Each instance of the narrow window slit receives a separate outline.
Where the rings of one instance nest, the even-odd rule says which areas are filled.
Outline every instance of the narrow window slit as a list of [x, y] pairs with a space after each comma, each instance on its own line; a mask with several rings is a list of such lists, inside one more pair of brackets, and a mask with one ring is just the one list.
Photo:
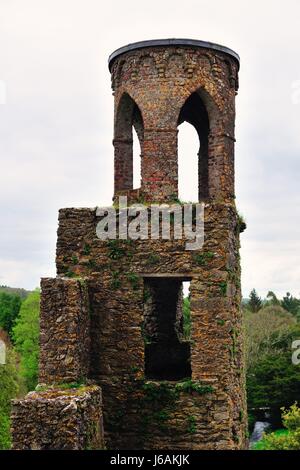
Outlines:
[[144, 280], [144, 317], [143, 332], [145, 344], [145, 376], [150, 379], [165, 380], [176, 380], [191, 377], [190, 342], [189, 284], [179, 279], [159, 278], [149, 278]]

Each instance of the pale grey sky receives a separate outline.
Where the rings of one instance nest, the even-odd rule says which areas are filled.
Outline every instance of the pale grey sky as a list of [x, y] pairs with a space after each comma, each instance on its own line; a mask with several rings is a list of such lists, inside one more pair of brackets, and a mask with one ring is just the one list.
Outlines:
[[[113, 105], [107, 61], [108, 55], [116, 48], [135, 41], [154, 38], [185, 37], [211, 41], [233, 48], [241, 55], [240, 90], [237, 98], [236, 145], [236, 183], [238, 207], [247, 220], [248, 228], [242, 236], [242, 283], [244, 296], [254, 286], [263, 297], [270, 288], [280, 296], [288, 290], [300, 296], [300, 196], [299, 191], [300, 169], [300, 4], [298, 0], [237, 1], [170, 0], [145, 2], [141, 0], [102, 2], [94, 0], [0, 0], [0, 85], [5, 83], [7, 91], [6, 104], [0, 104], [0, 211], [1, 219], [0, 242], [0, 284], [29, 288], [37, 287], [40, 276], [55, 276], [54, 262], [58, 211], [59, 207], [104, 205], [110, 203], [112, 194], [113, 161], [112, 134]], [[187, 155], [187, 166], [192, 163], [194, 148], [191, 135], [191, 154]], [[187, 171], [184, 177], [188, 182], [190, 176]], [[190, 139], [187, 131], [182, 139]]]

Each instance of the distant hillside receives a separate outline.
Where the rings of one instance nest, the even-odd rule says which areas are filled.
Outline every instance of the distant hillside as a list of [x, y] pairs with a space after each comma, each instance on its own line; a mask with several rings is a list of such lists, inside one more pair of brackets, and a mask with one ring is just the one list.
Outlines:
[[30, 292], [31, 291], [26, 290], [22, 288], [16, 288], [5, 286], [0, 286], [0, 292], [5, 292], [11, 294], [19, 295], [22, 299], [26, 298]]

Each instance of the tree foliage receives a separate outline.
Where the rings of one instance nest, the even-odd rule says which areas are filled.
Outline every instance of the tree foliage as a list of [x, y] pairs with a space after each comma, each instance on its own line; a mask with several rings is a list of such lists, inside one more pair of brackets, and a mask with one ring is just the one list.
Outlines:
[[10, 294], [5, 292], [0, 292], [0, 327], [4, 329], [8, 333], [11, 338], [12, 336], [12, 329], [14, 325], [19, 312], [22, 300], [21, 300], [20, 296], [14, 294]]
[[277, 297], [273, 291], [269, 291], [267, 295], [267, 301], [268, 305], [280, 305], [280, 301]]
[[288, 292], [283, 298], [281, 302], [282, 307], [289, 312], [295, 316], [296, 316], [300, 315], [300, 300], [295, 297], [294, 297]]
[[282, 416], [282, 420], [283, 424], [288, 431], [287, 433], [283, 433], [280, 435], [273, 433], [265, 435], [263, 441], [264, 443], [263, 450], [300, 450], [300, 409], [297, 405], [297, 402], [288, 409], [283, 409]]
[[11, 399], [15, 398], [19, 390], [19, 381], [17, 367], [17, 358], [15, 352], [8, 347], [6, 357], [6, 364], [0, 366], [0, 385], [1, 383], [0, 392], [0, 450], [6, 449], [10, 449], [10, 419]]
[[17, 319], [16, 324], [13, 329], [13, 337], [15, 344], [15, 348], [21, 357], [20, 368], [20, 374], [24, 379], [28, 390], [34, 389], [37, 383], [38, 371], [39, 339], [39, 314], [40, 292], [37, 290], [29, 294], [22, 304], [19, 315]]
[[246, 311], [244, 319], [245, 328], [246, 332], [245, 336], [246, 362], [248, 370], [255, 367], [256, 363], [260, 361], [262, 357], [269, 353], [274, 353], [278, 348], [280, 338], [288, 332], [291, 326], [296, 325], [296, 319], [288, 312], [278, 305], [271, 306], [271, 305], [262, 309], [258, 312], [254, 314]]
[[183, 300], [183, 335], [186, 340], [190, 340], [191, 334], [191, 322], [190, 303], [190, 299], [189, 297], [185, 297]]
[[[294, 322], [289, 319], [286, 326], [279, 320], [266, 328], [266, 323], [262, 323], [261, 330], [261, 334], [250, 330], [253, 323], [249, 322], [247, 332], [253, 338], [249, 341], [253, 343], [258, 342], [255, 352], [255, 357], [249, 359], [249, 349], [248, 352], [247, 383], [248, 407], [256, 409], [262, 407], [269, 407], [273, 416], [276, 416], [282, 406], [289, 407], [300, 397], [300, 368], [294, 365], [291, 360], [292, 352], [292, 342], [300, 337], [300, 325]], [[259, 330], [259, 321], [254, 330]], [[263, 314], [255, 314], [261, 319]], [[247, 342], [248, 348], [252, 346]]]

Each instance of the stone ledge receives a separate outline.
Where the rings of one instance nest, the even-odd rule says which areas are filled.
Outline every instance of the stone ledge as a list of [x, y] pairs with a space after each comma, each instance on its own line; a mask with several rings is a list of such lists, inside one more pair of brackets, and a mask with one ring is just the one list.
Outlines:
[[93, 385], [69, 389], [62, 389], [52, 388], [38, 392], [31, 392], [22, 399], [12, 401], [12, 438], [14, 450], [77, 450], [104, 449], [102, 406], [102, 395], [100, 387]]

